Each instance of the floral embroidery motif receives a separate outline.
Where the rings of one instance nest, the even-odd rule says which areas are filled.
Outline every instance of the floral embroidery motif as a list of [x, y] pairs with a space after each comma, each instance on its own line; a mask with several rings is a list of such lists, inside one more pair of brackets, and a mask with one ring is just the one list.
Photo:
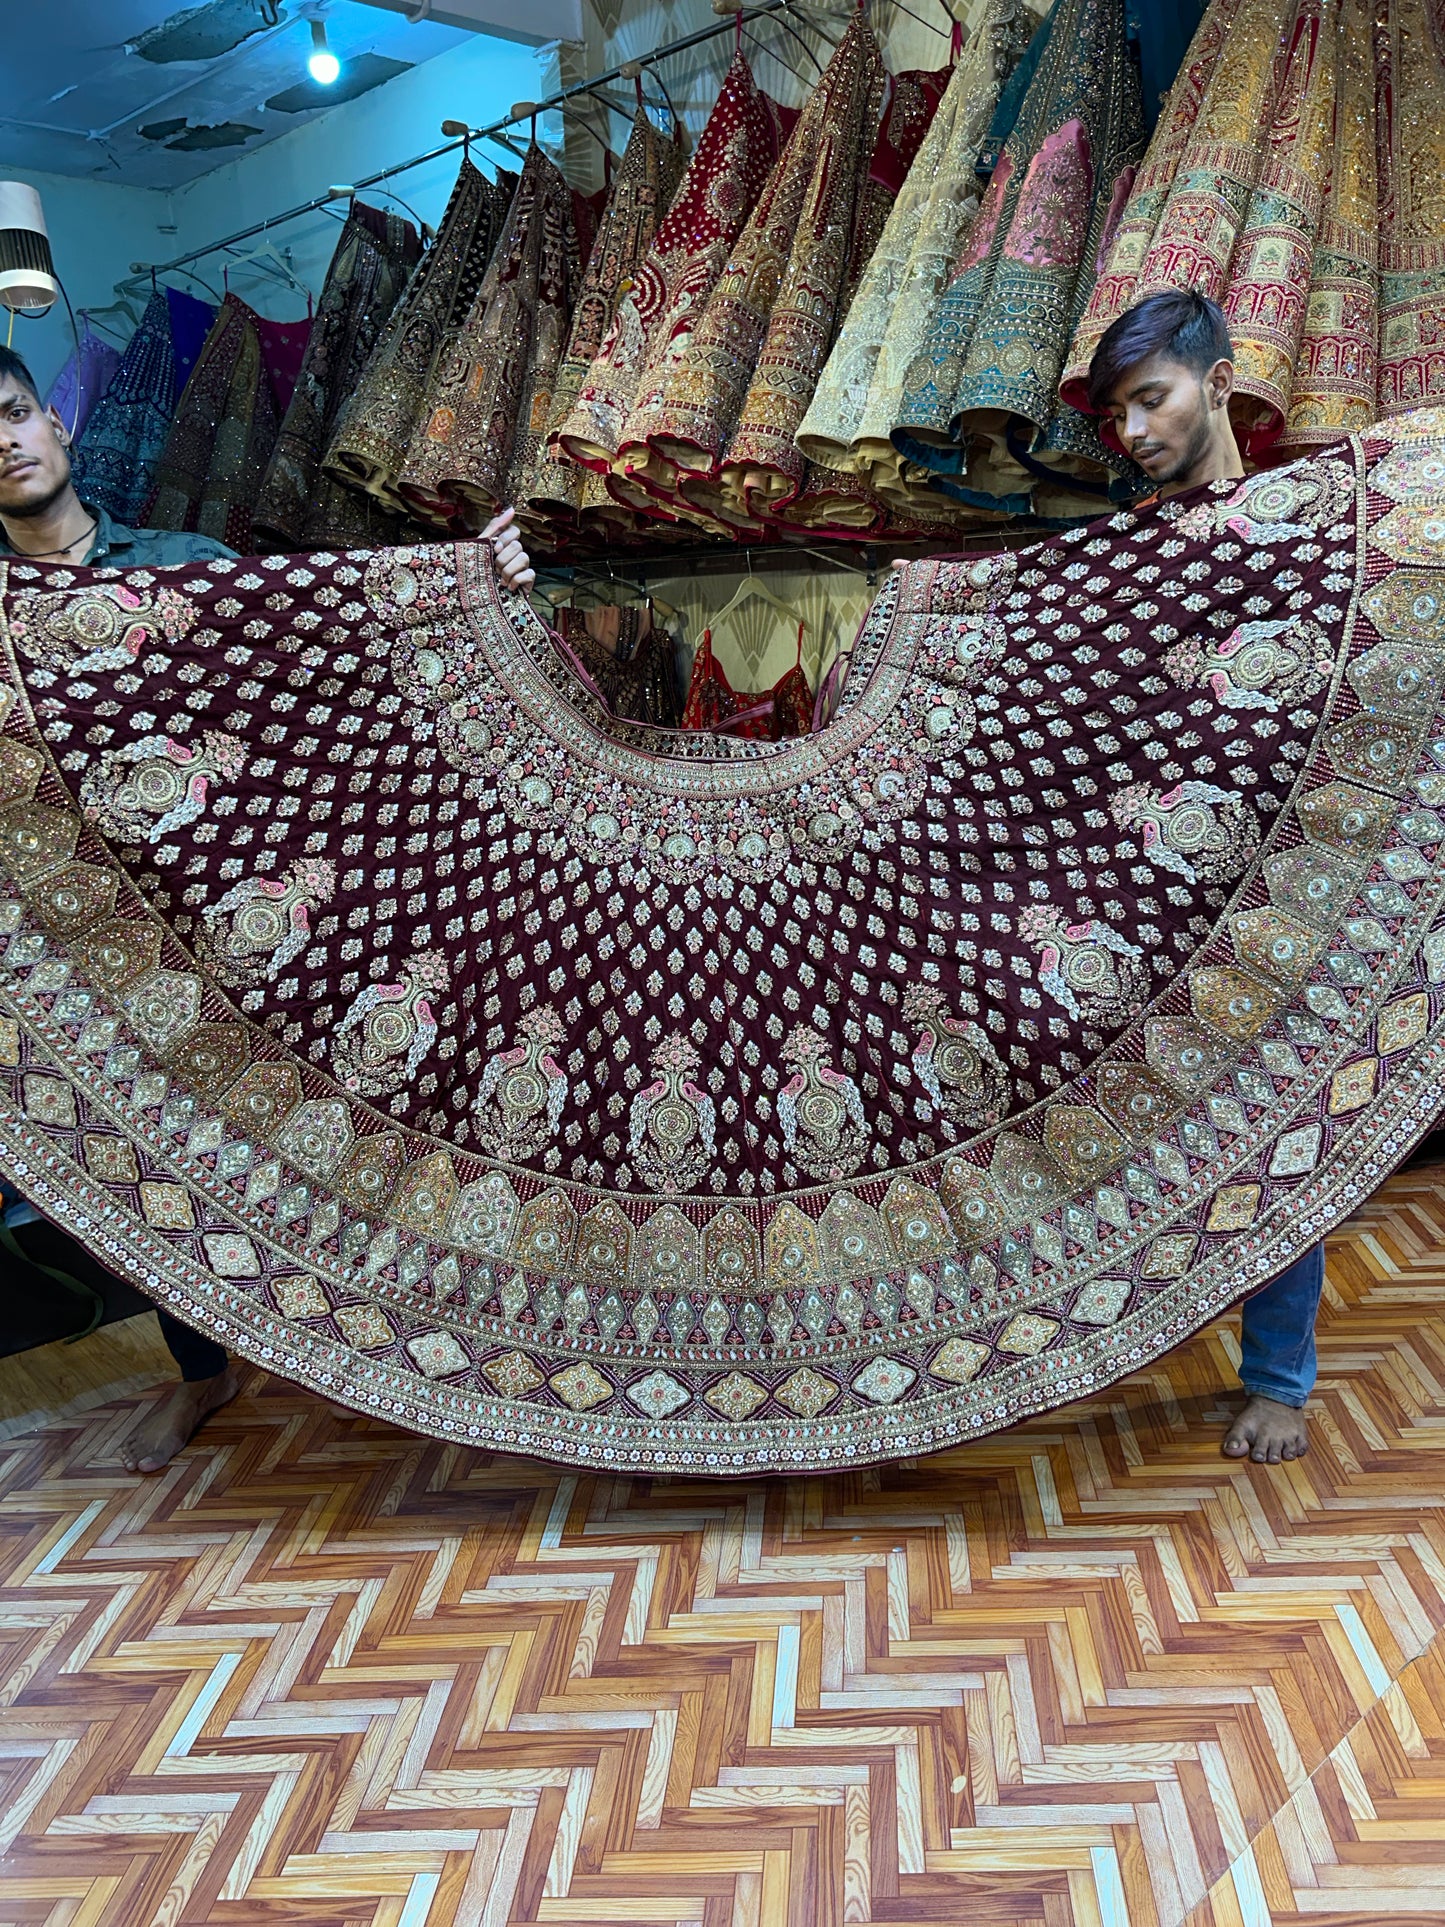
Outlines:
[[521, 1042], [490, 1059], [484, 1068], [473, 1108], [480, 1140], [499, 1155], [522, 1159], [535, 1151], [556, 1131], [569, 1091], [568, 1079], [552, 1052], [566, 1037], [566, 1028], [555, 1010], [544, 1006], [526, 1014], [520, 1021]]
[[950, 1014], [941, 992], [930, 986], [914, 985], [906, 992], [901, 1010], [905, 1022], [922, 1030], [909, 1058], [915, 1074], [939, 1115], [973, 1129], [998, 1122], [1008, 1107], [1009, 1083], [1007, 1071], [980, 1025]]
[[1238, 793], [1193, 778], [1162, 794], [1145, 784], [1130, 785], [1116, 794], [1109, 805], [1116, 825], [1139, 832], [1144, 858], [1159, 868], [1174, 872], [1189, 881], [1221, 882], [1240, 874], [1258, 847], [1258, 823]]
[[1097, 918], [1070, 925], [1058, 907], [1031, 903], [1018, 919], [1019, 935], [1040, 951], [1039, 982], [1070, 1016], [1091, 1023], [1113, 1025], [1126, 1021], [1142, 1003], [1147, 985], [1147, 972], [1140, 961], [1144, 952]]
[[222, 980], [232, 984], [253, 984], [275, 980], [311, 939], [311, 914], [335, 892], [336, 866], [327, 859], [300, 858], [278, 879], [252, 878], [241, 881], [202, 913], [204, 928], [200, 949]]
[[777, 1094], [776, 1109], [785, 1149], [812, 1177], [841, 1178], [850, 1175], [862, 1160], [867, 1142], [866, 1120], [858, 1087], [851, 1078], [831, 1068], [827, 1041], [809, 1026], [797, 1026], [783, 1044], [783, 1058], [795, 1073]]
[[409, 960], [399, 982], [369, 986], [352, 1003], [338, 1025], [331, 1054], [334, 1071], [344, 1087], [363, 1095], [380, 1096], [402, 1090], [409, 1084], [434, 1043], [438, 1028], [431, 1000], [446, 989], [451, 977], [443, 954], [434, 951], [420, 953]]
[[103, 833], [117, 840], [157, 843], [201, 816], [213, 781], [237, 781], [245, 767], [245, 748], [235, 737], [218, 731], [207, 731], [200, 746], [190, 748], [165, 736], [148, 736], [102, 755], [81, 781], [80, 798], [84, 812]]
[[650, 1187], [660, 1191], [681, 1191], [692, 1187], [707, 1169], [715, 1150], [716, 1116], [713, 1100], [692, 1079], [701, 1062], [697, 1049], [680, 1033], [673, 1033], [652, 1052], [651, 1062], [659, 1077], [634, 1095], [630, 1109], [629, 1148], [639, 1173]]
[[1046, 138], [1030, 161], [1004, 250], [1009, 257], [1034, 267], [1077, 267], [1082, 257], [1092, 203], [1094, 176], [1088, 131], [1081, 120], [1073, 117]]

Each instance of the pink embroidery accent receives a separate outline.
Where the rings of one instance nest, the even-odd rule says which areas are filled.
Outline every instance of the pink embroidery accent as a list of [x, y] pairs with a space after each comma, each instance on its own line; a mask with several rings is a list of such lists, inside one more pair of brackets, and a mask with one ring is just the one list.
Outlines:
[[1103, 273], [1123, 213], [1133, 188], [1138, 169], [1134, 163], [1123, 169], [1117, 178], [1112, 191], [1101, 238], [1094, 265], [1095, 277]]
[[1013, 170], [1012, 160], [1006, 153], [998, 163], [954, 270], [955, 279], [985, 258], [990, 251], [1001, 213], [1004, 195]]
[[1029, 166], [1004, 251], [1011, 258], [1036, 268], [1076, 268], [1082, 259], [1093, 192], [1093, 171], [1088, 134], [1078, 118], [1069, 120], [1042, 143]]

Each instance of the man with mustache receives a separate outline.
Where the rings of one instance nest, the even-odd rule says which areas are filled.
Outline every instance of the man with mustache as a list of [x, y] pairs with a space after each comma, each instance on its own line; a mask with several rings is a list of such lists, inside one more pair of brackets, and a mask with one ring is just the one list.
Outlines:
[[[45, 407], [30, 369], [15, 352], [0, 346], [0, 555], [51, 567], [69, 565], [133, 568], [196, 564], [235, 554], [213, 538], [186, 531], [131, 529], [116, 522], [103, 507], [87, 503], [73, 484], [69, 429], [54, 409]], [[120, 1454], [128, 1470], [159, 1471], [188, 1442], [205, 1418], [236, 1395], [239, 1381], [224, 1349], [158, 1308], [162, 1333], [182, 1375], [170, 1398], [151, 1408]], [[95, 1263], [8, 1185], [0, 1181], [0, 1221], [30, 1261], [104, 1283], [104, 1275]], [[491, 521], [480, 539], [492, 541], [499, 578], [512, 592], [525, 592], [536, 579], [509, 507]]]

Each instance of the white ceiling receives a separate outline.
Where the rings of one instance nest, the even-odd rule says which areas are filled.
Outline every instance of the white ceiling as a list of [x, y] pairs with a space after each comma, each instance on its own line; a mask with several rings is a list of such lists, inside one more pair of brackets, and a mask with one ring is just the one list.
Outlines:
[[[143, 188], [176, 188], [327, 111], [327, 94], [317, 88], [317, 105], [292, 114], [265, 107], [266, 100], [307, 80], [311, 14], [324, 13], [330, 46], [344, 63], [367, 53], [415, 66], [471, 37], [464, 30], [425, 19], [415, 24], [393, 10], [352, 0], [276, 0], [277, 22], [210, 60], [156, 62], [128, 50], [128, 43], [187, 9], [165, 0], [40, 0], [4, 8], [5, 113], [0, 114], [0, 163], [72, 176], [101, 178]], [[160, 139], [144, 139], [138, 129], [176, 122], [192, 128], [231, 122], [259, 130], [240, 144], [187, 152], [167, 148], [166, 139], [184, 138], [183, 127]]]

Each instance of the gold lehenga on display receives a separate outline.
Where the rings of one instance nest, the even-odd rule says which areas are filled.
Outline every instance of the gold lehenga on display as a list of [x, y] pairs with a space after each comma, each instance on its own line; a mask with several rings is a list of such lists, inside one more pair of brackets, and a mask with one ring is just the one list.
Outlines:
[[1002, 85], [1022, 51], [1035, 22], [1021, 0], [990, 0], [985, 16], [963, 54], [859, 284], [797, 437], [799, 446], [813, 461], [860, 475], [889, 505], [904, 511], [920, 505], [931, 515], [940, 512], [940, 497], [911, 485], [891, 440], [907, 370], [923, 340], [950, 275], [962, 236], [979, 203], [975, 165]]
[[1214, 0], [1195, 37], [1069, 354], [1061, 393], [1077, 407], [1086, 406], [1087, 365], [1106, 327], [1144, 295], [1169, 287], [1195, 287], [1222, 302], [1230, 325], [1237, 366], [1236, 426], [1246, 453], [1257, 460], [1324, 441], [1396, 410], [1445, 397], [1445, 0], [1392, 0], [1376, 9], [1363, 0]]

